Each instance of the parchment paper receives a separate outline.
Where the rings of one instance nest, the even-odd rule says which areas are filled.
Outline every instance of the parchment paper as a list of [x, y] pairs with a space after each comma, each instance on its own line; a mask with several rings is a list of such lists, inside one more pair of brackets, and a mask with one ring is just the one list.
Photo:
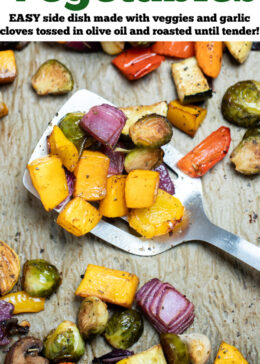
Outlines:
[[[40, 202], [26, 191], [22, 184], [22, 176], [28, 160], [39, 138], [53, 116], [70, 95], [38, 97], [31, 88], [30, 80], [37, 68], [48, 59], [55, 58], [66, 64], [73, 74], [75, 82], [74, 90], [86, 88], [106, 98], [118, 106], [126, 106], [140, 104], [149, 104], [163, 100], [171, 101], [177, 97], [170, 72], [171, 60], [165, 61], [158, 70], [136, 82], [128, 82], [110, 63], [112, 57], [102, 53], [90, 54], [80, 54], [68, 51], [58, 45], [53, 46], [42, 43], [35, 43], [16, 53], [19, 75], [12, 85], [1, 86], [1, 91], [10, 110], [9, 115], [0, 121], [0, 224], [1, 230], [0, 239], [11, 245], [19, 254], [22, 265], [27, 259], [40, 258], [49, 260], [59, 268], [63, 275], [63, 282], [59, 290], [46, 302], [45, 311], [37, 314], [20, 315], [19, 319], [28, 318], [31, 324], [31, 334], [41, 338], [65, 319], [75, 321], [80, 300], [74, 298], [74, 292], [79, 283], [87, 265], [91, 263], [128, 271], [139, 275], [141, 285], [151, 278], [157, 277], [172, 284], [183, 293], [196, 305], [196, 319], [188, 332], [200, 332], [210, 336], [213, 348], [211, 364], [222, 339], [237, 346], [242, 352], [251, 364], [260, 363], [260, 307], [259, 303], [260, 289], [260, 275], [222, 252], [204, 243], [188, 243], [155, 257], [145, 258], [132, 256], [116, 249], [90, 235], [80, 238], [73, 237], [55, 224], [56, 214], [45, 212]], [[259, 219], [256, 215], [260, 213], [260, 177], [244, 177], [235, 173], [227, 157], [203, 178], [203, 186], [205, 209], [212, 222], [260, 246], [260, 232]], [[208, 103], [208, 116], [193, 139], [174, 128], [173, 145], [183, 153], [187, 152], [205, 137], [222, 125], [231, 126], [232, 140], [230, 153], [242, 137], [244, 130], [231, 125], [225, 122], [220, 112], [221, 99], [227, 87], [239, 80], [252, 79], [260, 80], [260, 52], [251, 52], [249, 59], [244, 65], [237, 66], [228, 55], [224, 55], [222, 73], [214, 83], [214, 96]], [[86, 354], [79, 363], [91, 363], [93, 355], [102, 355], [110, 350], [101, 336], [86, 346]], [[158, 336], [146, 320], [144, 334], [133, 348], [137, 353], [158, 343]], [[0, 354], [0, 360], [3, 361], [4, 355]], [[20, 290], [20, 283], [14, 288]]]

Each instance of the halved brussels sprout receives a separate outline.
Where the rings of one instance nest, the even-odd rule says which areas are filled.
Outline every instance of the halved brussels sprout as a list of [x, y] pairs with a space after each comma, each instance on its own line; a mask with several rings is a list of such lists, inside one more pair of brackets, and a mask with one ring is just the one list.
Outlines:
[[74, 81], [71, 73], [66, 66], [57, 60], [51, 59], [42, 64], [32, 78], [32, 86], [38, 95], [46, 95], [50, 94], [57, 95], [65, 94], [69, 92], [73, 89]]
[[126, 349], [133, 345], [134, 343], [138, 341], [143, 332], [143, 320], [141, 314], [135, 310], [130, 309], [128, 310], [114, 313], [108, 322], [105, 332], [105, 337], [109, 344], [115, 348], [120, 349]]
[[102, 333], [105, 329], [106, 325], [108, 321], [108, 314], [107, 305], [97, 297], [88, 297], [83, 300], [80, 307], [78, 315], [78, 324], [79, 330], [84, 339], [88, 339], [93, 335], [98, 335]]
[[56, 329], [52, 330], [44, 340], [43, 345], [43, 356], [55, 363], [62, 361], [78, 361], [85, 351], [85, 345], [77, 327], [73, 322], [69, 321], [63, 321]]
[[250, 80], [246, 81], [239, 82], [229, 88], [226, 92], [223, 98], [222, 103], [222, 112], [225, 119], [238, 126], [245, 127], [252, 127], [256, 126], [260, 124], [260, 82]]
[[80, 153], [81, 153], [84, 148], [88, 148], [90, 146], [94, 143], [94, 139], [89, 135], [87, 135], [85, 131], [80, 127], [80, 122], [83, 117], [85, 114], [81, 112], [73, 112], [75, 113], [70, 113], [66, 114], [60, 122], [59, 125], [60, 128], [64, 134], [77, 148]]
[[160, 115], [154, 114], [150, 114], [144, 116], [131, 126], [129, 130], [129, 134], [134, 144], [139, 147], [158, 148], [163, 145], [168, 143], [171, 140], [173, 133], [171, 125], [166, 118]]
[[160, 341], [163, 348], [164, 353], [166, 357], [167, 361], [168, 364], [189, 364], [190, 360], [189, 359], [189, 355], [187, 345], [180, 339], [178, 335], [169, 333], [165, 333], [160, 335]]
[[251, 175], [260, 173], [260, 126], [259, 128], [249, 129], [244, 135], [242, 140], [239, 144], [233, 151], [230, 157], [231, 161], [235, 164], [235, 169], [240, 173], [246, 175]]
[[62, 280], [58, 271], [56, 267], [50, 263], [42, 259], [38, 259], [34, 260], [30, 260], [25, 263], [23, 267], [23, 271], [22, 284], [23, 290], [27, 292], [30, 296], [37, 297], [48, 297], [57, 290], [60, 285]]
[[162, 163], [163, 159], [164, 153], [162, 149], [136, 148], [126, 155], [124, 163], [124, 166], [127, 173], [131, 171], [136, 169], [151, 170], [153, 169]]

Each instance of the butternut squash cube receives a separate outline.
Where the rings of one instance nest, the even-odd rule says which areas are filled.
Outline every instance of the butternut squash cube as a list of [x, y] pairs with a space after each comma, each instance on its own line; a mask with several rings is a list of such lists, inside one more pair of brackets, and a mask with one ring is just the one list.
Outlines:
[[126, 200], [126, 204], [128, 208], [144, 208], [151, 207], [155, 202], [158, 190], [159, 182], [159, 173], [154, 171], [146, 170], [132, 170], [128, 175], [126, 181], [125, 194]]
[[182, 105], [178, 99], [169, 103], [168, 115], [167, 116], [168, 121], [170, 121], [172, 125], [181, 130], [192, 137], [193, 137], [204, 119], [206, 118], [207, 110], [201, 107], [193, 105]]
[[160, 189], [159, 188], [157, 197], [155, 202], [152, 207], [148, 208], [138, 209], [132, 209], [128, 217], [129, 225], [134, 229], [141, 235], [147, 238], [151, 238], [157, 236], [163, 235], [173, 230], [174, 226], [181, 220], [184, 214], [184, 208], [180, 200], [166, 192]]
[[248, 362], [239, 351], [236, 347], [230, 345], [225, 342], [222, 342], [219, 348], [214, 364], [248, 364]]
[[0, 91], [0, 118], [1, 118], [7, 115], [8, 113], [8, 109], [6, 105], [3, 100], [2, 94]]
[[167, 364], [161, 345], [156, 345], [145, 351], [134, 355], [124, 359], [120, 360], [117, 364]]
[[74, 170], [77, 164], [79, 158], [79, 154], [77, 149], [75, 145], [69, 140], [68, 140], [59, 127], [55, 125], [52, 132], [48, 138], [48, 141], [50, 149], [50, 153], [53, 155], [57, 155], [61, 160], [63, 165], [71, 172]]
[[5, 50], [7, 51], [0, 51], [0, 82], [1, 84], [5, 83], [9, 83], [13, 82], [17, 75], [17, 70], [14, 51], [10, 50]]
[[66, 230], [74, 235], [78, 237], [86, 234], [90, 231], [97, 225], [100, 220], [102, 216], [96, 208], [86, 201], [80, 197], [76, 197], [69, 202], [64, 208], [59, 215], [57, 219], [57, 223]]
[[102, 266], [98, 266], [89, 264], [87, 267], [84, 277], [76, 291], [75, 295], [83, 297], [95, 296], [106, 302], [121, 306], [128, 308], [132, 306], [139, 281], [138, 277], [136, 275], [126, 272], [107, 268]]
[[99, 152], [93, 151], [84, 151], [74, 171], [74, 174], [76, 178], [74, 193], [74, 197], [81, 197], [88, 201], [102, 200], [106, 195], [107, 176], [110, 160], [105, 154]]
[[106, 217], [112, 218], [125, 216], [128, 214], [128, 210], [126, 206], [125, 197], [125, 189], [126, 175], [113, 175], [107, 179], [107, 193], [104, 199], [100, 201], [100, 206], [99, 210], [102, 215]]
[[68, 188], [65, 172], [60, 159], [56, 156], [47, 155], [49, 156], [36, 159], [27, 166], [31, 177], [32, 182], [39, 195], [43, 205], [46, 210], [49, 211], [53, 209], [68, 197], [69, 193]]

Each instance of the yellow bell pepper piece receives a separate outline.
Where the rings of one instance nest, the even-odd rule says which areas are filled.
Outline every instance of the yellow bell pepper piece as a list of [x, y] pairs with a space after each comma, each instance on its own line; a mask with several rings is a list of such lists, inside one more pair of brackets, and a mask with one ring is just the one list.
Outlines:
[[102, 216], [98, 210], [93, 206], [89, 203], [80, 197], [76, 197], [70, 201], [60, 213], [57, 219], [57, 223], [66, 230], [71, 233], [78, 237], [84, 235], [93, 229], [97, 225], [100, 220]]
[[172, 125], [181, 130], [192, 137], [193, 137], [201, 124], [205, 118], [207, 114], [207, 110], [201, 107], [194, 105], [182, 105], [178, 99], [169, 103], [168, 113], [167, 118], [171, 123]]
[[167, 364], [161, 345], [156, 345], [145, 351], [134, 355], [124, 359], [120, 360], [117, 364]]
[[126, 181], [125, 192], [126, 204], [128, 208], [146, 208], [151, 207], [154, 203], [156, 199], [158, 190], [159, 182], [159, 173], [154, 171], [146, 170], [132, 170], [128, 175]]
[[107, 268], [102, 266], [98, 266], [89, 264], [87, 267], [84, 277], [76, 291], [75, 294], [82, 297], [95, 296], [106, 302], [121, 306], [128, 308], [132, 306], [139, 281], [138, 277], [136, 275], [126, 272]]
[[248, 362], [239, 351], [237, 348], [224, 342], [222, 342], [219, 348], [214, 364], [249, 364]]
[[53, 209], [68, 197], [68, 187], [65, 172], [62, 166], [61, 160], [56, 156], [52, 156], [48, 155], [48, 156], [36, 159], [27, 166], [32, 180], [33, 185], [39, 194], [43, 205], [46, 210], [49, 211]]
[[107, 193], [104, 199], [101, 200], [99, 210], [102, 215], [106, 217], [113, 218], [125, 216], [128, 214], [128, 210], [126, 206], [125, 197], [125, 189], [126, 175], [115, 175], [107, 178]]
[[17, 70], [14, 51], [10, 50], [5, 50], [7, 51], [0, 51], [0, 84], [13, 82], [17, 75]]
[[63, 133], [61, 129], [56, 125], [55, 125], [52, 132], [48, 138], [48, 142], [50, 147], [50, 153], [53, 155], [57, 155], [61, 160], [63, 165], [71, 172], [74, 170], [77, 164], [79, 158], [79, 154], [77, 149], [75, 145], [69, 140], [66, 137]]
[[102, 153], [94, 151], [84, 151], [74, 171], [74, 174], [76, 178], [74, 193], [74, 197], [81, 197], [88, 201], [102, 200], [105, 197], [106, 193], [107, 177], [110, 160], [107, 156]]
[[11, 293], [7, 295], [0, 298], [0, 299], [10, 303], [14, 305], [14, 314], [27, 313], [39, 312], [43, 310], [44, 310], [45, 300], [45, 298], [32, 297], [29, 295], [24, 291], [18, 291], [20, 292]]

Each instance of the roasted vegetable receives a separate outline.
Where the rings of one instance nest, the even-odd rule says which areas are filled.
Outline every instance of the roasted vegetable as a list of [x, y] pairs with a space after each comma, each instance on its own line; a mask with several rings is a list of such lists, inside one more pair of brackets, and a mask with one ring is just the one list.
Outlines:
[[[123, 173], [124, 167], [125, 153], [119, 152], [116, 151], [106, 146], [102, 146], [101, 150], [100, 148], [100, 152], [101, 152], [107, 156], [110, 160], [108, 172], [108, 176], [115, 175], [119, 175]], [[124, 146], [121, 143], [118, 143], [116, 147], [119, 147]]]
[[109, 158], [102, 153], [93, 151], [84, 151], [74, 171], [74, 174], [76, 178], [74, 193], [74, 197], [79, 197], [83, 198], [88, 201], [93, 201], [100, 200], [104, 198], [106, 194], [107, 177], [109, 166]]
[[138, 169], [145, 170], [149, 170], [153, 169], [162, 163], [164, 153], [162, 149], [139, 148], [136, 148], [127, 154], [127, 155], [124, 162], [124, 166], [127, 173], [132, 172], [130, 171]]
[[20, 292], [11, 293], [7, 295], [0, 298], [0, 300], [3, 300], [10, 303], [14, 306], [14, 309], [13, 314], [27, 313], [38, 312], [44, 310], [45, 298], [37, 297], [33, 297], [31, 296], [27, 293], [23, 291], [18, 291]]
[[68, 197], [69, 193], [68, 188], [65, 172], [62, 166], [61, 160], [56, 156], [52, 156], [48, 155], [48, 156], [36, 159], [27, 165], [33, 185], [38, 193], [40, 197], [42, 203], [45, 209], [49, 211], [53, 209]]
[[152, 42], [142, 41], [138, 41], [132, 42], [134, 41], [130, 42], [132, 41], [128, 42], [130, 43], [132, 47], [140, 47], [145, 48], [143, 47], [148, 47], [150, 46]]
[[120, 361], [116, 364], [163, 364], [167, 364], [166, 360], [165, 359], [161, 345], [156, 345], [145, 351], [138, 354], [136, 354]]
[[15, 342], [8, 351], [5, 359], [4, 364], [49, 364], [49, 360], [38, 355], [41, 353], [43, 346], [42, 342], [40, 340], [33, 337], [25, 337]]
[[224, 342], [221, 343], [221, 344], [215, 360], [214, 363], [215, 364], [249, 364], [248, 362], [239, 351], [237, 348]]
[[163, 190], [159, 189], [157, 197], [155, 203], [149, 208], [135, 208], [130, 211], [128, 218], [129, 225], [134, 229], [141, 235], [147, 238], [151, 238], [155, 236], [163, 235], [173, 230], [176, 224], [182, 219], [184, 212], [184, 208], [179, 200]]
[[94, 335], [99, 335], [104, 331], [108, 321], [108, 314], [107, 305], [98, 298], [90, 296], [84, 299], [81, 304], [78, 314], [77, 321], [79, 330], [81, 334], [84, 339], [88, 339]]
[[171, 140], [173, 133], [172, 128], [170, 124], [165, 117], [155, 114], [151, 114], [142, 117], [135, 123], [131, 126], [129, 130], [129, 134], [134, 144], [138, 147], [142, 147], [157, 148], [162, 146], [166, 144]]
[[239, 144], [233, 151], [230, 157], [231, 160], [234, 164], [237, 171], [243, 174], [248, 175], [256, 174], [260, 173], [260, 128], [250, 129], [244, 134], [242, 141]]
[[260, 125], [260, 82], [254, 81], [248, 80], [250, 81], [242, 81], [235, 84], [229, 88], [224, 95], [222, 102], [222, 112], [225, 119], [238, 126], [247, 127], [252, 127]]
[[163, 163], [154, 169], [160, 174], [159, 187], [159, 189], [164, 190], [164, 191], [170, 193], [168, 194], [174, 195], [175, 193], [175, 187], [170, 176], [167, 168], [165, 164]]
[[195, 55], [194, 44], [194, 42], [185, 42], [181, 41], [169, 42], [164, 42], [160, 41], [162, 42], [157, 42], [152, 45], [152, 50], [157, 54], [159, 54], [165, 56], [180, 58], [187, 58], [191, 57]]
[[102, 216], [112, 218], [126, 216], [128, 213], [128, 211], [125, 200], [125, 189], [126, 175], [116, 175], [110, 176], [107, 180], [107, 193], [104, 199], [101, 200], [99, 210]]
[[71, 73], [65, 65], [55, 59], [51, 59], [42, 64], [32, 78], [32, 86], [38, 95], [42, 96], [50, 94], [55, 95], [61, 95], [70, 92], [73, 88], [74, 81]]
[[76, 146], [80, 154], [84, 150], [82, 149], [87, 148], [93, 144], [93, 138], [85, 133], [85, 132], [80, 126], [80, 122], [83, 117], [85, 114], [80, 112], [76, 112], [74, 113], [69, 113], [65, 115], [62, 119], [59, 124], [59, 126], [63, 133], [66, 137], [69, 140]]
[[185, 104], [190, 104], [190, 103], [203, 101], [208, 98], [212, 96], [212, 91], [209, 86], [207, 80], [200, 69], [194, 56], [183, 61], [176, 63], [172, 64], [172, 74], [180, 101]]
[[37, 259], [33, 260], [27, 260], [23, 267], [22, 287], [30, 296], [35, 297], [48, 297], [55, 292], [60, 285], [62, 280], [58, 271], [56, 267], [47, 261], [42, 259]]
[[204, 41], [200, 42], [195, 42], [195, 48], [196, 58], [199, 66], [207, 77], [217, 78], [220, 72], [222, 63], [223, 48], [223, 44], [222, 42], [212, 41], [207, 42]]
[[165, 333], [167, 334], [161, 334], [160, 337], [160, 342], [162, 346], [168, 364], [189, 364], [189, 356], [188, 349], [186, 345], [180, 338], [178, 335], [169, 333]]
[[72, 41], [68, 42], [62, 41], [57, 42], [72, 50], [80, 52], [89, 53], [94, 52], [100, 50], [100, 43], [98, 42], [78, 42]]
[[3, 100], [2, 94], [0, 91], [0, 118], [4, 117], [4, 116], [8, 115], [8, 109], [4, 101]]
[[18, 256], [14, 250], [4, 242], [0, 241], [0, 265], [1, 269], [0, 290], [0, 296], [2, 296], [8, 293], [14, 287], [18, 280], [20, 272], [20, 261]]
[[138, 290], [136, 297], [136, 301], [144, 313], [159, 333], [174, 333], [178, 334], [184, 332], [192, 323], [194, 319], [194, 306], [186, 297], [176, 290], [173, 286], [168, 283], [162, 283], [159, 279], [155, 278], [146, 283], [145, 285]]
[[113, 59], [112, 63], [123, 73], [126, 78], [130, 80], [134, 80], [139, 79], [151, 72], [160, 66], [160, 65], [165, 59], [164, 57], [156, 54], [149, 48], [140, 48], [132, 48], [127, 50], [123, 52], [115, 58]]
[[0, 50], [11, 50], [9, 49], [16, 50], [21, 50], [26, 47], [29, 43], [30, 42], [15, 42], [11, 41], [13, 42], [0, 42]]
[[85, 345], [77, 327], [73, 322], [69, 321], [63, 321], [56, 329], [52, 330], [44, 340], [43, 345], [43, 355], [47, 358], [55, 363], [62, 361], [62, 360], [69, 361], [69, 360], [78, 361], [85, 351]]
[[232, 56], [241, 64], [245, 62], [249, 55], [250, 51], [252, 47], [252, 42], [247, 42], [245, 41], [241, 42], [237, 41], [229, 42], [226, 41], [225, 44], [227, 47]]
[[52, 132], [48, 138], [48, 142], [50, 147], [50, 154], [55, 155], [57, 155], [61, 160], [63, 165], [72, 173], [75, 168], [79, 158], [79, 154], [77, 149], [75, 145], [68, 139], [66, 137], [63, 133], [61, 129], [56, 125], [55, 125]]
[[66, 177], [68, 188], [68, 197], [57, 206], [56, 207], [55, 209], [60, 210], [70, 201], [72, 196], [73, 196], [75, 183], [75, 177], [73, 173], [68, 171], [69, 170], [65, 170]]
[[128, 208], [136, 208], [138, 209], [151, 207], [154, 203], [156, 199], [158, 190], [159, 182], [159, 173], [154, 171], [142, 170], [132, 170], [128, 175], [126, 181], [125, 192], [126, 204]]
[[175, 100], [171, 102], [170, 101], [167, 118], [171, 123], [171, 124], [184, 132], [192, 137], [194, 136], [198, 129], [201, 124], [205, 118], [207, 113], [207, 110], [199, 106], [191, 105], [184, 105], [179, 102], [179, 100]]
[[116, 363], [121, 360], [128, 357], [133, 355], [134, 353], [133, 351], [117, 349], [115, 349], [110, 352], [100, 357], [96, 358], [93, 359], [92, 364], [112, 364]]
[[122, 135], [128, 136], [130, 127], [140, 119], [146, 115], [155, 114], [166, 117], [167, 115], [168, 107], [167, 102], [163, 101], [150, 105], [132, 106], [124, 108], [121, 108], [121, 109], [127, 118], [126, 123], [122, 131]]
[[110, 55], [116, 55], [120, 53], [124, 50], [125, 44], [125, 42], [116, 42], [104, 41], [106, 42], [101, 42], [101, 46], [104, 52]]
[[120, 271], [99, 266], [89, 264], [85, 273], [84, 277], [76, 291], [76, 296], [86, 297], [93, 296], [97, 297], [106, 302], [121, 306], [128, 308], [132, 306], [139, 280], [137, 276], [128, 272]]
[[0, 51], [0, 84], [9, 83], [13, 82], [15, 79], [17, 75], [17, 70], [14, 51], [10, 50], [5, 50], [7, 51]]
[[98, 223], [102, 217], [98, 210], [93, 206], [82, 198], [80, 197], [76, 197], [71, 200], [59, 214], [57, 220], [57, 224], [59, 225], [69, 232], [78, 237], [86, 234], [94, 228]]
[[207, 336], [200, 334], [194, 333], [190, 333], [192, 334], [186, 334], [180, 335], [180, 339], [187, 345], [188, 350], [191, 364], [205, 364], [208, 362], [211, 352], [211, 344]]
[[94, 138], [103, 144], [110, 147], [110, 148], [114, 148], [117, 143], [122, 131], [126, 121], [126, 117], [123, 112], [119, 109], [113, 106], [106, 104], [101, 104], [103, 105], [94, 106], [85, 114], [80, 123], [81, 127]]
[[203, 176], [210, 169], [216, 164], [224, 158], [228, 152], [231, 140], [230, 129], [226, 127], [221, 127], [212, 133], [191, 151], [181, 159], [178, 161], [177, 166], [186, 174], [194, 178]]
[[110, 318], [106, 327], [105, 333], [105, 337], [109, 344], [115, 348], [120, 349], [126, 349], [128, 348], [138, 341], [141, 336], [143, 332], [143, 320], [141, 315], [138, 311], [130, 309], [132, 310], [128, 310], [114, 313], [111, 318]]

